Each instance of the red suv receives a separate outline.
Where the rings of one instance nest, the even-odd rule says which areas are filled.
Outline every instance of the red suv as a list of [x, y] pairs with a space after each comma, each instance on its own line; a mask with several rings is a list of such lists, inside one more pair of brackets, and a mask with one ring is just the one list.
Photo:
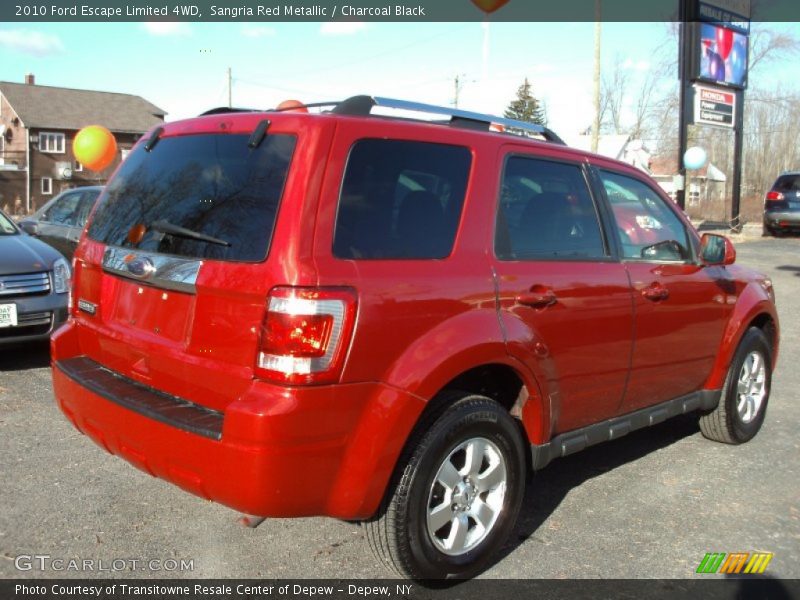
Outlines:
[[[514, 526], [529, 469], [540, 469], [553, 459], [683, 413], [697, 411], [704, 436], [728, 443], [742, 443], [755, 436], [764, 419], [778, 347], [778, 324], [771, 281], [734, 263], [735, 251], [725, 237], [699, 234], [653, 181], [630, 165], [565, 147], [547, 128], [469, 112], [362, 96], [333, 104], [328, 112], [216, 110], [194, 119], [166, 124], [145, 135], [109, 182], [76, 252], [71, 317], [53, 338], [53, 378], [58, 405], [70, 421], [102, 447], [152, 475], [247, 514], [274, 517], [321, 515], [365, 522], [371, 546], [385, 564], [412, 578], [466, 577], [485, 569]], [[374, 115], [376, 107], [436, 114], [441, 122]]]

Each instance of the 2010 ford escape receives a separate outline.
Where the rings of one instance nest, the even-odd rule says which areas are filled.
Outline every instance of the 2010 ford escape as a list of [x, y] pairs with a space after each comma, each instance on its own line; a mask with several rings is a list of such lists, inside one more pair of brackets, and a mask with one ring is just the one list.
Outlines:
[[[706, 234], [702, 238], [651, 179], [627, 164], [567, 148], [545, 128], [462, 111], [361, 96], [333, 105], [328, 112], [218, 110], [153, 130], [141, 140], [107, 186], [75, 255], [74, 296], [69, 322], [52, 337], [54, 387], [59, 406], [72, 423], [101, 446], [152, 475], [248, 514], [275, 517], [322, 515], [367, 522], [368, 539], [380, 560], [404, 575], [416, 578], [471, 576], [486, 567], [511, 530], [522, 503], [526, 469], [682, 413], [697, 411], [704, 436], [728, 443], [747, 442], [763, 423], [780, 336], [770, 279], [734, 264], [735, 252], [727, 238]], [[375, 106], [445, 115], [437, 122], [375, 115]], [[498, 124], [523, 136], [493, 131]]]

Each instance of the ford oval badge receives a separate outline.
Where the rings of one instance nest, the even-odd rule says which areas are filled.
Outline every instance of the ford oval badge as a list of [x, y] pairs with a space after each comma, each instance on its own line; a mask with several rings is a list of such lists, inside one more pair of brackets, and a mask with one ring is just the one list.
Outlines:
[[134, 276], [138, 278], [145, 279], [153, 275], [156, 271], [156, 267], [150, 258], [144, 257], [138, 257], [127, 263], [127, 270]]

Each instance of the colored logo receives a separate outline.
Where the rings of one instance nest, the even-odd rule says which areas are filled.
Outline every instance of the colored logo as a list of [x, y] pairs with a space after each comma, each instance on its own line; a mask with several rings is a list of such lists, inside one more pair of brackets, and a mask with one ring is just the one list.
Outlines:
[[721, 573], [728, 574], [760, 574], [765, 572], [767, 566], [773, 557], [773, 553], [762, 552], [746, 553], [748, 552], [738, 553], [706, 553], [704, 557], [697, 568], [696, 573], [707, 574]]

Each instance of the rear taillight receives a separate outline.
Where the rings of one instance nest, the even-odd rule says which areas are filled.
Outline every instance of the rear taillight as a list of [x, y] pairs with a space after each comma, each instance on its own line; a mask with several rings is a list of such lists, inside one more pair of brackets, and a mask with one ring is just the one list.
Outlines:
[[781, 193], [776, 191], [771, 191], [766, 194], [766, 202], [772, 202], [783, 201], [785, 196]]
[[270, 292], [266, 314], [262, 325], [259, 351], [257, 357], [255, 372], [257, 377], [288, 384], [313, 384], [334, 382], [338, 380], [353, 331], [356, 309], [356, 295], [353, 290], [340, 288], [303, 288], [277, 287]]

